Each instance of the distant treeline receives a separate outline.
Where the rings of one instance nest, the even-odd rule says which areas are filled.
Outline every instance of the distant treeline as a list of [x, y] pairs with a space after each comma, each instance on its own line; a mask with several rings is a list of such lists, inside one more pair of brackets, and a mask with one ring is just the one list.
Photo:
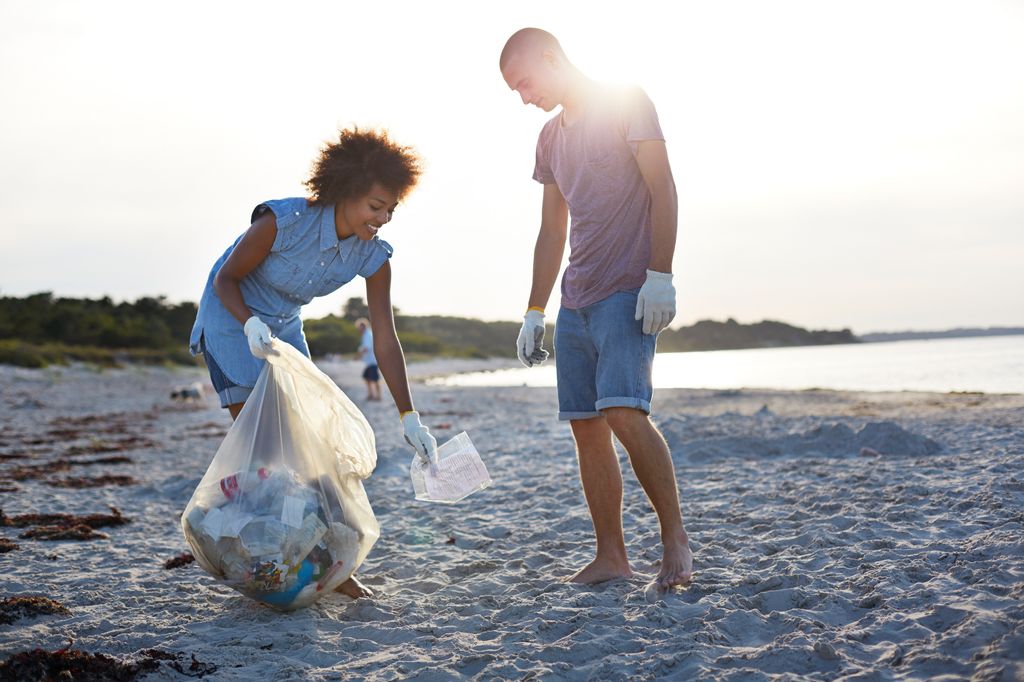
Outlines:
[[[186, 347], [197, 309], [193, 302], [171, 304], [163, 297], [145, 297], [132, 302], [115, 303], [108, 297], [96, 299], [55, 298], [46, 292], [23, 297], [0, 297], [0, 363], [40, 366], [73, 359], [114, 365], [120, 361], [194, 363]], [[513, 355], [520, 322], [489, 322], [468, 318], [444, 316], [406, 316], [396, 309], [395, 322], [405, 352], [412, 355], [440, 355], [481, 358]], [[689, 327], [664, 331], [659, 338], [659, 351], [667, 352], [851, 343], [859, 341], [850, 331], [810, 331], [779, 322], [768, 321], [747, 325], [729, 319], [725, 322], [701, 321]], [[349, 298], [340, 315], [303, 321], [312, 355], [353, 354], [361, 341], [354, 321], [369, 314], [363, 298]], [[550, 350], [553, 328], [549, 325], [545, 347]]]
[[[407, 354], [422, 355], [436, 355], [483, 358], [497, 356], [508, 356], [514, 352], [520, 322], [487, 322], [470, 318], [439, 316], [406, 316], [395, 308], [395, 324], [403, 349]], [[308, 346], [314, 356], [354, 353], [360, 344], [360, 334], [353, 324], [356, 319], [369, 316], [366, 304], [361, 297], [347, 299], [341, 315], [303, 321]]]
[[122, 361], [154, 363], [171, 362], [181, 364], [194, 362], [187, 350], [187, 338], [195, 317], [196, 307], [193, 303], [170, 304], [162, 297], [143, 297], [132, 303], [115, 303], [108, 297], [97, 299], [54, 298], [48, 291], [21, 298], [0, 296], [0, 363], [37, 367], [74, 360], [93, 362], [106, 365], [115, 365]]
[[860, 340], [848, 328], [837, 331], [819, 330], [809, 330], [776, 321], [766, 321], [750, 324], [741, 324], [730, 317], [726, 322], [703, 320], [691, 326], [667, 330], [660, 335], [657, 350], [667, 352], [700, 351], [734, 349], [856, 343]]

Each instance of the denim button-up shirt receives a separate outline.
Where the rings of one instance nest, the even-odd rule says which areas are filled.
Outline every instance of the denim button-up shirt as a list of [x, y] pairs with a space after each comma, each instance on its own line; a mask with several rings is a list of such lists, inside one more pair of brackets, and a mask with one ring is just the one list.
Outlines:
[[[393, 253], [392, 246], [376, 237], [365, 242], [354, 235], [340, 241], [336, 234], [334, 205], [317, 206], [308, 204], [306, 198], [290, 198], [265, 202], [255, 208], [252, 221], [269, 209], [275, 214], [277, 226], [277, 234], [269, 255], [239, 282], [242, 296], [249, 309], [269, 326], [274, 336], [291, 344], [308, 356], [309, 352], [299, 316], [300, 308], [315, 297], [330, 294], [357, 276], [369, 277], [376, 272]], [[240, 236], [215, 263], [208, 277], [190, 339], [190, 350], [195, 355], [205, 350], [232, 383], [247, 387], [253, 387], [265, 362], [250, 353], [242, 325], [222, 304], [213, 287], [213, 279], [241, 238]]]

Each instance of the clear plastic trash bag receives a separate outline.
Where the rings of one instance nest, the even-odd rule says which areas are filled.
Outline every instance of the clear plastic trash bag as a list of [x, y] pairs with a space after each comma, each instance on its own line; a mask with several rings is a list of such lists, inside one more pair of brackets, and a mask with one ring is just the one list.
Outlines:
[[373, 431], [363, 415], [331, 379], [291, 345], [275, 339], [265, 365], [251, 394], [224, 439], [181, 517], [182, 529], [198, 563], [214, 577], [247, 596], [285, 611], [305, 607], [331, 592], [355, 572], [379, 536], [379, 527], [362, 484], [377, 464]]
[[462, 432], [437, 448], [438, 462], [428, 464], [415, 455], [409, 467], [416, 499], [424, 501], [450, 503], [455, 503], [474, 493], [491, 485], [492, 480], [478, 452], [466, 432]]

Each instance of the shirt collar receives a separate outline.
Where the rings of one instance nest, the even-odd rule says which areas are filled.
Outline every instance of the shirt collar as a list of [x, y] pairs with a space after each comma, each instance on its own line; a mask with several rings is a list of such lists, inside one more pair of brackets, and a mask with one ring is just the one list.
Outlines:
[[335, 218], [335, 204], [328, 204], [321, 213], [320, 224], [320, 251], [337, 249], [340, 243], [336, 233]]

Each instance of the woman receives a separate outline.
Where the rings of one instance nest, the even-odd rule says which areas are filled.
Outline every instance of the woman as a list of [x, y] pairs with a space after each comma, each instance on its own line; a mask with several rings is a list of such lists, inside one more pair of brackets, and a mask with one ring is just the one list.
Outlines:
[[[202, 353], [222, 405], [236, 419], [259, 376], [272, 335], [310, 356], [299, 317], [300, 307], [317, 296], [328, 295], [358, 275], [366, 279], [366, 296], [378, 367], [394, 398], [407, 441], [425, 461], [436, 457], [436, 441], [413, 408], [403, 352], [395, 330], [390, 295], [391, 272], [389, 261], [393, 248], [376, 235], [391, 219], [399, 202], [416, 185], [421, 171], [419, 159], [410, 148], [395, 145], [384, 131], [341, 130], [338, 140], [323, 148], [306, 183], [311, 196], [262, 202], [253, 212], [250, 226], [213, 266], [202, 297], [190, 341], [193, 354]], [[353, 598], [370, 594], [354, 577], [337, 589]]]

